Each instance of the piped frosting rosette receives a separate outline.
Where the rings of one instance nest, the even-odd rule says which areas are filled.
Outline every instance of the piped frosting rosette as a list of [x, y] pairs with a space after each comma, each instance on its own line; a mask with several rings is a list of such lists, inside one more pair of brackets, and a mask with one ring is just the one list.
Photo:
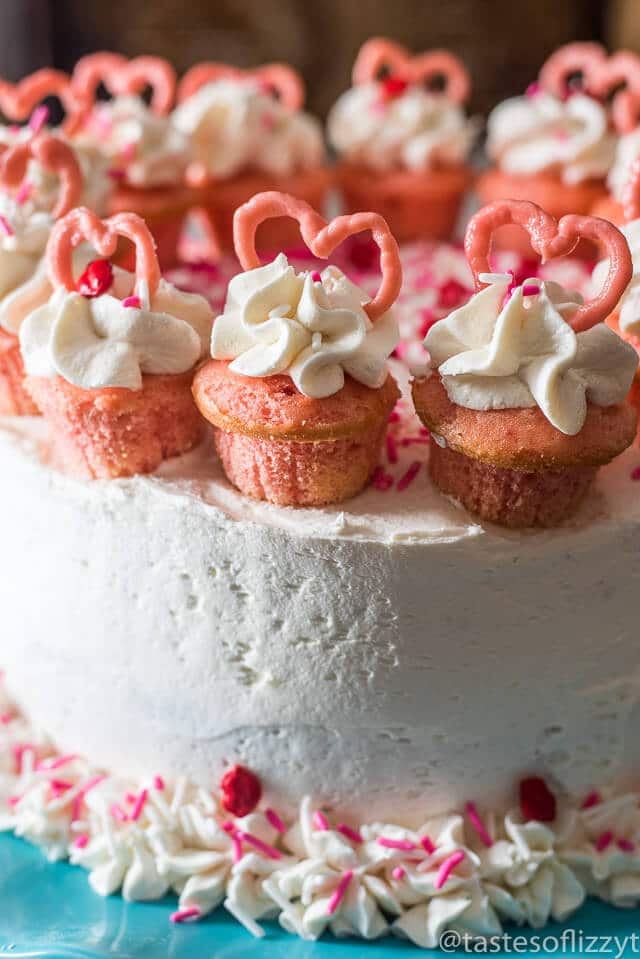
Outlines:
[[[74, 91], [84, 105], [82, 126], [76, 140], [82, 147], [98, 151], [109, 163], [111, 177], [115, 180], [123, 179], [130, 185], [141, 188], [153, 188], [181, 183], [191, 157], [191, 148], [188, 140], [172, 122], [170, 112], [175, 96], [176, 74], [169, 63], [161, 58], [144, 56], [128, 60], [119, 54], [102, 52], [83, 57], [76, 66], [72, 79]], [[96, 97], [101, 83], [114, 98], [109, 101], [98, 101]], [[139, 95], [149, 85], [153, 89], [151, 102], [148, 107]]]
[[[354, 65], [353, 86], [340, 97], [328, 116], [328, 138], [344, 160], [381, 172], [396, 169], [421, 170], [466, 164], [480, 125], [476, 119], [468, 119], [463, 106], [470, 89], [469, 77], [462, 63], [447, 51], [432, 51], [412, 58], [404, 48], [388, 40], [374, 39], [363, 46]], [[433, 84], [437, 78], [444, 86], [440, 91]]]
[[[207, 348], [212, 318], [211, 308], [202, 297], [183, 292], [162, 279], [152, 237], [141, 218], [133, 214], [120, 214], [103, 221], [84, 208], [78, 208], [59, 221], [52, 231], [46, 252], [53, 293], [48, 301], [28, 315], [19, 332], [27, 375], [26, 387], [50, 423], [54, 442], [64, 447], [71, 470], [93, 477], [113, 477], [151, 471], [164, 459], [190, 449], [200, 438], [202, 426], [190, 392], [193, 369]], [[73, 250], [84, 242], [103, 257], [112, 256], [122, 236], [135, 246], [136, 275], [113, 269], [108, 259], [93, 260], [77, 281], [73, 269]]]
[[[478, 290], [466, 304], [432, 326], [424, 342], [431, 358], [432, 375], [414, 384], [415, 408], [436, 439], [429, 465], [435, 484], [481, 516], [509, 526], [555, 525], [575, 509], [592, 482], [598, 467], [623, 451], [634, 439], [636, 424], [634, 412], [626, 401], [638, 364], [634, 350], [602, 322], [617, 304], [632, 274], [631, 258], [624, 237], [613, 225], [593, 217], [564, 216], [559, 222], [531, 202], [503, 201], [488, 205], [470, 220], [464, 244]], [[534, 278], [516, 286], [510, 275], [490, 273], [489, 252], [493, 233], [505, 225], [518, 225], [528, 233], [533, 247], [543, 260], [570, 253], [582, 238], [603, 244], [610, 256], [601, 288], [588, 303], [555, 283]]]
[[249, 171], [256, 171], [279, 177], [322, 166], [325, 156], [321, 128], [317, 120], [302, 110], [304, 91], [301, 79], [295, 71], [283, 64], [268, 64], [253, 70], [244, 70], [219, 63], [202, 63], [195, 66], [183, 77], [178, 90], [179, 103], [172, 116], [173, 123], [191, 142], [196, 157], [192, 175], [196, 180], [225, 179]]

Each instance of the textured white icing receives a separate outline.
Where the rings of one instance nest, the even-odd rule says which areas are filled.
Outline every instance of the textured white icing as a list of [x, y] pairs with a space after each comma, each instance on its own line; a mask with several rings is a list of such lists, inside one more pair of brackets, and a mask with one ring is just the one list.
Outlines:
[[548, 171], [557, 172], [565, 184], [572, 185], [591, 178], [605, 178], [614, 159], [616, 139], [609, 131], [609, 122], [606, 109], [594, 99], [577, 93], [564, 101], [544, 92], [539, 92], [532, 96], [523, 96], [509, 99], [498, 105], [489, 115], [487, 149], [490, 156], [505, 173], [527, 175]]
[[467, 118], [464, 109], [441, 95], [435, 95], [420, 87], [410, 86], [401, 95], [385, 100], [380, 84], [372, 83], [357, 86], [345, 92], [338, 100], [328, 116], [328, 138], [340, 155], [352, 162], [361, 163], [375, 170], [385, 171], [400, 167], [412, 170], [424, 170], [442, 166], [456, 166], [466, 162], [478, 132], [478, 120]]
[[20, 327], [20, 342], [26, 370], [31, 375], [45, 377], [62, 376], [73, 384], [85, 388], [122, 387], [136, 390], [142, 388], [142, 374], [182, 373], [193, 367], [203, 354], [211, 327], [213, 314], [207, 302], [201, 296], [185, 293], [163, 280], [149, 303], [136, 306], [124, 306], [121, 299], [133, 292], [134, 277], [130, 274], [119, 273], [116, 281], [119, 288], [94, 298], [88, 298], [61, 287], [54, 291], [48, 300], [28, 315]]
[[587, 401], [603, 407], [623, 402], [628, 393], [638, 365], [637, 352], [603, 323], [577, 335], [566, 320], [582, 301], [581, 297], [552, 282], [528, 279], [507, 296], [512, 278], [511, 274], [486, 274], [481, 277], [488, 284], [464, 305], [431, 327], [425, 339], [425, 346], [452, 402], [464, 407], [478, 410], [505, 409], [538, 406], [552, 425], [565, 434], [575, 435], [582, 429], [587, 413]]
[[80, 147], [96, 149], [109, 160], [113, 169], [123, 171], [129, 184], [138, 187], [156, 187], [176, 184], [180, 182], [192, 157], [191, 147], [187, 136], [174, 125], [170, 117], [158, 115], [137, 96], [122, 96], [96, 106], [89, 118], [85, 129], [75, 138]]
[[377, 388], [384, 383], [387, 373], [386, 361], [398, 343], [399, 331], [390, 310], [372, 324], [363, 308], [369, 297], [349, 280], [337, 267], [330, 266], [315, 278], [311, 273], [297, 273], [284, 254], [279, 254], [272, 263], [237, 275], [230, 282], [224, 311], [214, 323], [211, 340], [211, 355], [215, 358], [232, 360], [230, 370], [247, 376], [260, 377], [281, 373], [289, 375], [302, 394], [315, 398], [324, 398], [337, 392], [343, 387], [345, 372], [368, 387]]
[[324, 159], [324, 148], [321, 128], [317, 120], [303, 111], [290, 113], [279, 101], [252, 80], [238, 81], [226, 79], [206, 84], [191, 97], [175, 109], [172, 118], [174, 125], [191, 139], [196, 160], [212, 177], [225, 178], [252, 169], [283, 176], [322, 165]]

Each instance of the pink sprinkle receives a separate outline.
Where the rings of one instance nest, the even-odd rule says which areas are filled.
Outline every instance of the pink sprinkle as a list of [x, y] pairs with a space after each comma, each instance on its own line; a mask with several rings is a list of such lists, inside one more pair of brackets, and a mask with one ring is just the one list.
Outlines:
[[396, 880], [400, 880], [404, 878], [406, 874], [406, 870], [401, 866], [396, 866], [392, 871], [392, 878]]
[[83, 849], [86, 847], [89, 841], [89, 835], [85, 833], [81, 834], [75, 839], [73, 844], [75, 848]]
[[228, 833], [232, 834], [235, 830], [235, 826], [231, 820], [224, 820], [220, 825], [222, 830]]
[[465, 807], [466, 812], [470, 823], [484, 845], [489, 848], [493, 845], [493, 841], [488, 832], [473, 802], [468, 802]]
[[270, 859], [278, 860], [282, 858], [282, 853], [274, 847], [266, 843], [257, 837], [250, 833], [238, 830], [236, 835], [239, 840], [247, 842]]
[[82, 802], [85, 796], [107, 778], [106, 775], [101, 775], [89, 780], [79, 791], [74, 798], [72, 810], [72, 822], [80, 819]]
[[420, 837], [420, 843], [423, 848], [429, 855], [433, 854], [436, 850], [436, 846], [428, 836], [424, 835], [425, 836]]
[[39, 105], [33, 112], [29, 121], [29, 127], [33, 134], [36, 134], [40, 132], [46, 124], [49, 118], [49, 109], [44, 105]]
[[126, 171], [122, 169], [116, 168], [110, 168], [107, 172], [108, 177], [113, 180], [120, 180], [124, 179], [126, 175]]
[[148, 789], [143, 789], [137, 797], [130, 815], [131, 821], [137, 821], [142, 813], [148, 797]]
[[234, 833], [232, 838], [233, 852], [233, 859], [234, 863], [240, 862], [243, 857], [242, 843], [237, 833]]
[[315, 283], [316, 282], [320, 282], [322, 281], [321, 274], [317, 271], [313, 271], [311, 274], [312, 281]]
[[268, 821], [277, 832], [282, 833], [286, 832], [286, 828], [283, 822], [278, 815], [273, 809], [269, 808], [265, 810], [265, 816]]
[[141, 304], [141, 301], [139, 297], [134, 295], [135, 296], [129, 296], [122, 300], [122, 306], [126, 308], [140, 308]]
[[383, 491], [389, 490], [393, 484], [393, 477], [386, 473], [382, 466], [377, 466], [371, 478], [371, 485], [376, 489]]
[[125, 794], [125, 800], [127, 804], [132, 804], [136, 802], [136, 798], [137, 798], [135, 794], [129, 792]]
[[337, 831], [356, 844], [361, 844], [363, 841], [361, 834], [344, 823], [341, 823], [336, 826]]
[[9, 713], [5, 713], [0, 716], [0, 725], [7, 725], [12, 722], [15, 718], [14, 714]]
[[57, 757], [44, 759], [40, 761], [36, 764], [36, 770], [41, 771], [45, 770], [52, 771], [57, 770], [78, 758], [77, 754], [66, 754]]
[[399, 840], [383, 837], [379, 837], [377, 840], [377, 844], [385, 848], [407, 851], [415, 850], [416, 846], [412, 841], [399, 839]]
[[23, 205], [31, 195], [33, 189], [33, 185], [25, 179], [16, 193], [15, 198], [15, 202], [19, 205]]
[[617, 839], [617, 845], [620, 850], [628, 853], [633, 852], [635, 848], [635, 844], [631, 840], [623, 838]]
[[0, 229], [5, 236], [10, 237], [14, 235], [14, 231], [7, 219], [4, 215], [0, 215]]
[[21, 800], [23, 796], [17, 796], [13, 795], [15, 796], [9, 796], [6, 801], [9, 806], [13, 807], [17, 805]]
[[601, 796], [597, 791], [593, 791], [589, 793], [583, 802], [581, 808], [586, 809], [591, 808], [601, 802]]
[[110, 813], [114, 819], [122, 823], [126, 822], [128, 818], [127, 814], [118, 803], [112, 803], [109, 809]]
[[394, 409], [389, 415], [388, 420], [389, 423], [394, 423], [399, 422], [400, 418], [400, 415], [398, 411]]
[[421, 468], [421, 462], [415, 460], [410, 466], [406, 473], [400, 479], [397, 484], [397, 491], [404, 491], [414, 480]]
[[526, 97], [533, 97], [539, 94], [541, 90], [540, 84], [537, 82], [531, 82], [527, 87], [525, 93]]
[[386, 438], [386, 444], [387, 456], [389, 463], [394, 464], [398, 462], [397, 444], [395, 438], [389, 433]]
[[314, 828], [321, 831], [325, 831], [329, 830], [329, 825], [327, 820], [323, 813], [318, 809], [313, 815], [312, 821]]
[[460, 864], [465, 857], [464, 851], [458, 850], [446, 859], [444, 860], [439, 869], [435, 883], [435, 888], [440, 889], [443, 887], [452, 871]]
[[127, 160], [132, 160], [135, 156], [137, 149], [137, 145], [133, 140], [122, 147], [121, 153], [122, 157]]
[[635, 481], [640, 480], [640, 466], [635, 468], [634, 469], [630, 474], [630, 478]]
[[529, 296], [538, 295], [540, 292], [540, 287], [536, 284], [525, 284], [522, 289], [523, 296]]
[[163, 778], [158, 775], [153, 778], [153, 787], [157, 790], [162, 792], [165, 788], [165, 784]]
[[421, 436], [429, 438], [430, 436], [430, 432], [427, 427], [422, 426], [419, 430], [419, 433]]
[[596, 841], [595, 846], [597, 852], [602, 852], [609, 846], [613, 839], [613, 833], [611, 830], [607, 830], [598, 837]]
[[62, 780], [54, 779], [49, 780], [49, 785], [53, 793], [57, 796], [67, 791], [72, 788], [72, 784], [68, 782]]
[[342, 875], [337, 887], [330, 899], [326, 911], [327, 915], [333, 915], [339, 906], [353, 877], [353, 870], [346, 870]]
[[201, 914], [200, 908], [193, 906], [177, 911], [170, 915], [170, 921], [177, 924], [198, 918]]

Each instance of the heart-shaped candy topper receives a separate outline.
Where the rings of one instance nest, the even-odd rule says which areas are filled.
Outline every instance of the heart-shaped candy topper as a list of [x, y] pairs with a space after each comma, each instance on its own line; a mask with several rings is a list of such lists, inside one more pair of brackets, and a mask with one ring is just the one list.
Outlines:
[[582, 332], [602, 321], [614, 310], [632, 277], [632, 261], [627, 241], [620, 231], [606, 220], [589, 216], [567, 215], [558, 220], [530, 201], [503, 200], [488, 204], [471, 218], [465, 232], [465, 252], [474, 277], [476, 289], [481, 289], [486, 285], [480, 278], [480, 274], [491, 272], [489, 257], [493, 235], [501, 226], [518, 225], [528, 232], [531, 244], [543, 262], [570, 254], [581, 238], [601, 244], [609, 263], [607, 276], [599, 294], [578, 308], [568, 321], [576, 332]]
[[262, 265], [255, 247], [255, 234], [259, 225], [268, 218], [290, 217], [298, 221], [304, 243], [314, 256], [325, 259], [348, 237], [369, 230], [380, 251], [380, 265], [382, 280], [375, 297], [363, 307], [369, 318], [373, 320], [385, 313], [396, 299], [400, 291], [402, 279], [402, 271], [398, 247], [384, 218], [378, 214], [370, 212], [336, 217], [329, 223], [308, 204], [290, 195], [272, 191], [258, 194], [236, 210], [234, 217], [234, 244], [237, 256], [244, 270], [254, 269]]
[[609, 57], [594, 64], [591, 73], [591, 80], [594, 94], [603, 101], [613, 97], [614, 104], [620, 95], [629, 92], [640, 93], [640, 58], [635, 54], [629, 51], [621, 50]]
[[[602, 76], [608, 60], [606, 51], [600, 44], [577, 42], [562, 46], [551, 55], [541, 68], [538, 79], [540, 88], [562, 100], [574, 89], [597, 97], [602, 84]], [[572, 78], [579, 78], [579, 83], [573, 88]]]
[[16, 84], [12, 84], [4, 80], [0, 80], [0, 110], [7, 119], [17, 122], [27, 120], [36, 107], [49, 97], [57, 97], [65, 111], [65, 119], [62, 127], [65, 133], [72, 134], [76, 132], [82, 122], [83, 104], [74, 91], [70, 77], [61, 71], [46, 68], [37, 71], [26, 77]]
[[241, 83], [250, 80], [256, 80], [264, 89], [277, 95], [286, 110], [293, 113], [303, 106], [305, 95], [304, 84], [299, 74], [289, 66], [281, 63], [269, 63], [253, 69], [246, 70], [222, 63], [214, 62], [205, 62], [194, 65], [184, 76], [178, 86], [178, 102], [182, 103], [189, 99], [205, 85], [227, 79]]
[[413, 85], [431, 86], [436, 79], [442, 79], [444, 86], [442, 92], [447, 98], [460, 105], [468, 99], [471, 87], [469, 74], [464, 65], [456, 56], [445, 50], [433, 50], [413, 57], [403, 46], [385, 38], [372, 38], [363, 45], [358, 54], [353, 68], [352, 79], [355, 86], [374, 82], [393, 76]]
[[53, 218], [58, 219], [64, 216], [79, 203], [83, 185], [83, 176], [74, 150], [63, 141], [54, 135], [40, 134], [28, 140], [7, 148], [2, 153], [0, 161], [0, 183], [5, 189], [18, 190], [25, 181], [29, 162], [33, 159], [43, 168], [57, 175], [60, 183], [58, 200], [52, 212]]
[[112, 96], [136, 95], [141, 93], [149, 86], [152, 91], [150, 108], [159, 115], [167, 115], [173, 107], [177, 80], [175, 71], [169, 62], [160, 57], [142, 56], [130, 60], [119, 54], [108, 52], [100, 52], [83, 57], [79, 60], [72, 74], [72, 83], [76, 96], [84, 105], [86, 114], [95, 106], [97, 90], [101, 83]]
[[119, 237], [124, 237], [134, 243], [136, 255], [136, 274], [135, 293], [142, 303], [147, 303], [157, 289], [161, 276], [153, 238], [143, 219], [134, 213], [119, 213], [104, 221], [85, 207], [73, 210], [57, 222], [52, 229], [47, 248], [48, 273], [55, 288], [62, 286], [71, 292], [77, 288], [72, 266], [73, 249], [86, 240], [101, 256], [108, 258], [115, 253]]
[[631, 167], [628, 179], [624, 187], [622, 198], [622, 203], [625, 221], [627, 223], [640, 218], [640, 158], [636, 158]]

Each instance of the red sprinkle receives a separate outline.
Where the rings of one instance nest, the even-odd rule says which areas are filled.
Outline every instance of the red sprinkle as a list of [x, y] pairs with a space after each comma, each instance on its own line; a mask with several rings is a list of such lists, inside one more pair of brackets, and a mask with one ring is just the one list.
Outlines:
[[283, 822], [277, 813], [273, 809], [269, 808], [265, 810], [265, 816], [270, 824], [278, 833], [283, 833], [287, 830]]
[[438, 292], [438, 306], [447, 309], [452, 309], [462, 304], [462, 302], [468, 298], [469, 294], [469, 290], [458, 281], [452, 278], [445, 282], [440, 288]]
[[170, 915], [170, 921], [175, 924], [185, 922], [189, 920], [193, 920], [199, 917], [201, 913], [200, 909], [196, 906], [192, 906], [177, 911]]
[[382, 466], [377, 466], [371, 478], [371, 485], [376, 489], [383, 491], [389, 490], [393, 484], [393, 477], [386, 473]]
[[33, 112], [29, 120], [29, 127], [34, 135], [40, 132], [46, 124], [49, 118], [50, 111], [46, 105], [39, 105]]
[[617, 845], [620, 850], [628, 853], [633, 852], [635, 848], [635, 844], [631, 840], [623, 838], [617, 839]]
[[395, 438], [389, 433], [386, 438], [386, 444], [387, 456], [389, 463], [394, 464], [398, 462], [397, 444]]
[[404, 491], [413, 481], [420, 470], [422, 465], [420, 461], [414, 461], [410, 466], [407, 471], [400, 479], [397, 484], [397, 491]]
[[635, 481], [640, 480], [640, 466], [635, 468], [634, 469], [630, 474], [630, 478]]
[[89, 263], [87, 267], [80, 277], [77, 283], [77, 291], [83, 296], [87, 298], [91, 298], [99, 296], [107, 292], [111, 286], [113, 279], [113, 268], [110, 262], [106, 260], [97, 259]]
[[613, 833], [611, 830], [607, 830], [600, 835], [597, 839], [595, 845], [596, 851], [602, 852], [610, 845], [613, 840]]
[[137, 296], [129, 296], [122, 300], [122, 306], [126, 308], [140, 308], [141, 304], [141, 299]]
[[362, 844], [363, 839], [359, 832], [345, 824], [341, 823], [336, 826], [336, 830], [353, 842], [357, 844]]
[[439, 318], [432, 309], [426, 307], [419, 310], [421, 321], [419, 331], [419, 335], [420, 339], [424, 339], [433, 325], [439, 321]]
[[389, 414], [388, 421], [390, 423], [392, 423], [399, 422], [400, 418], [400, 416], [399, 412], [395, 409]]
[[321, 274], [317, 271], [313, 271], [311, 274], [311, 278], [314, 283], [319, 282], [321, 282]]
[[526, 97], [533, 97], [540, 93], [541, 89], [539, 82], [531, 82], [527, 87], [525, 93]]
[[526, 820], [535, 820], [539, 822], [552, 822], [556, 816], [556, 798], [541, 777], [527, 777], [521, 781], [519, 786], [520, 806], [523, 815]]
[[257, 806], [262, 794], [261, 782], [256, 775], [244, 766], [236, 764], [225, 773], [220, 782], [221, 802], [224, 809], [236, 816], [243, 817], [252, 812]]
[[165, 786], [164, 780], [160, 775], [156, 775], [153, 780], [153, 786], [156, 790], [160, 791], [164, 790]]
[[424, 850], [430, 855], [435, 852], [437, 848], [428, 835], [424, 835], [420, 837], [420, 843]]
[[409, 85], [407, 80], [399, 76], [389, 75], [381, 81], [382, 92], [385, 100], [389, 100], [394, 99], [400, 96], [405, 92]]
[[596, 791], [591, 791], [593, 792], [589, 793], [583, 802], [581, 808], [586, 809], [591, 808], [601, 802], [600, 794]]

